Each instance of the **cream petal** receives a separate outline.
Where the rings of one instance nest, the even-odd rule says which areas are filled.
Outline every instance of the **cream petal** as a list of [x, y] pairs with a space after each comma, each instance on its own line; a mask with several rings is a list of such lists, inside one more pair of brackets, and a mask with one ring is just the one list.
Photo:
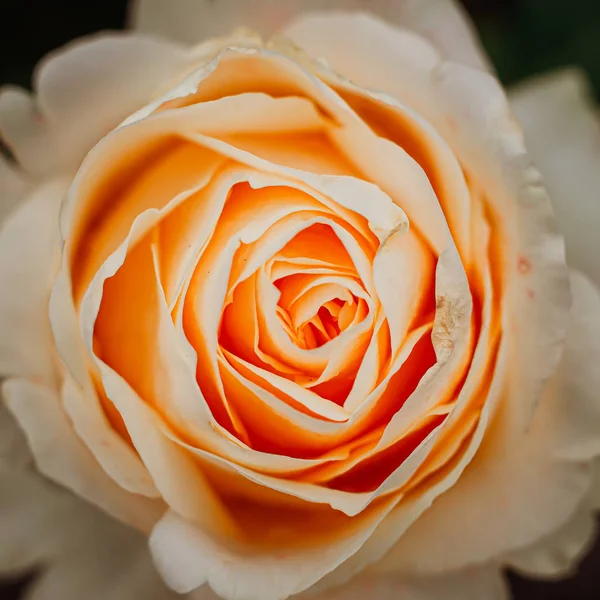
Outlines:
[[[185, 64], [186, 52], [173, 43], [141, 35], [125, 34], [104, 34], [77, 41], [50, 55], [38, 66], [34, 80], [35, 99], [24, 90], [12, 87], [5, 88], [0, 94], [0, 129], [20, 163], [27, 172], [37, 177], [50, 175], [58, 171], [75, 171], [85, 155], [98, 140], [116, 126], [128, 115], [147, 103], [162, 83]], [[94, 70], [88, 67], [94, 63]]]
[[32, 184], [27, 177], [17, 165], [12, 163], [0, 152], [0, 224], [4, 221], [11, 211], [16, 208], [19, 202], [24, 199]]
[[561, 230], [566, 239], [567, 255], [569, 264], [585, 273], [600, 286], [600, 262], [597, 257], [600, 249], [597, 238], [597, 225], [600, 221], [600, 205], [598, 201], [600, 150], [600, 119], [597, 106], [589, 82], [583, 73], [573, 70], [564, 70], [527, 81], [511, 90], [510, 96], [511, 105], [524, 129], [527, 144], [533, 159], [540, 170], [548, 188]]
[[[384, 3], [390, 8], [379, 13], [393, 24], [411, 29], [430, 40], [441, 52], [447, 58], [471, 66], [491, 71], [492, 65], [480, 41], [477, 32], [466, 11], [458, 0], [409, 0], [400, 4], [393, 2], [381, 2], [383, 8]], [[364, 2], [370, 7], [368, 0]]]
[[555, 432], [554, 444], [555, 454], [561, 458], [573, 461], [587, 461], [600, 455], [600, 373], [598, 369], [600, 362], [600, 290], [583, 275], [575, 271], [571, 271], [571, 286], [573, 299], [570, 322], [562, 361], [555, 376], [550, 385], [553, 391], [549, 392], [560, 396], [555, 405], [555, 412], [550, 415], [546, 425]]
[[503, 563], [523, 574], [530, 577], [567, 577], [574, 574], [581, 560], [587, 555], [597, 538], [597, 512], [600, 507], [600, 464], [596, 458], [594, 463], [592, 484], [582, 503], [571, 518], [559, 528], [532, 545], [517, 551], [509, 553], [502, 558]]
[[[89, 505], [54, 486], [32, 471], [1, 468], [0, 473], [0, 528], [3, 538], [3, 542], [0, 548], [0, 573], [7, 575], [21, 574], [41, 564], [46, 563], [58, 554], [74, 532], [70, 527], [69, 518], [73, 517], [73, 509], [79, 507], [88, 512], [96, 512]], [[109, 520], [104, 516], [99, 514], [100, 520]]]
[[36, 572], [36, 576], [28, 587], [26, 597], [31, 600], [67, 600], [116, 598], [126, 600], [148, 597], [158, 600], [175, 600], [175, 595], [166, 588], [153, 567], [148, 551], [146, 538], [134, 530], [113, 520], [79, 498], [54, 486], [35, 473], [0, 471], [0, 529], [3, 534], [3, 543], [0, 549], [0, 572], [10, 575]]
[[20, 428], [8, 409], [2, 399], [0, 399], [0, 469], [21, 469], [30, 467], [32, 463], [32, 457], [23, 432]]
[[340, 588], [329, 590], [321, 594], [314, 595], [309, 592], [298, 596], [298, 600], [362, 600], [367, 597], [381, 600], [509, 600], [510, 596], [507, 582], [498, 567], [492, 565], [484, 567], [471, 569], [450, 574], [444, 576], [419, 579], [389, 575], [365, 574], [359, 576]]
[[501, 559], [503, 563], [522, 575], [532, 578], [564, 578], [575, 575], [580, 562], [591, 551], [597, 536], [597, 519], [593, 511], [588, 508], [580, 508], [572, 518], [558, 530], [547, 536], [534, 545], [507, 555]]
[[131, 494], [116, 484], [99, 465], [86, 447], [78, 437], [63, 410], [57, 393], [27, 381], [13, 378], [4, 383], [2, 390], [6, 403], [25, 433], [37, 466], [42, 473], [51, 479], [63, 485], [90, 502], [95, 504], [116, 518], [147, 532], [164, 510], [164, 503]]
[[[491, 445], [482, 455], [485, 463], [478, 457], [461, 482], [435, 505], [414, 527], [386, 560], [397, 567], [438, 570], [456, 568], [494, 556], [512, 549], [524, 548], [515, 554], [515, 562], [533, 569], [548, 570], [565, 568], [588, 541], [590, 523], [585, 514], [575, 513], [590, 483], [590, 467], [585, 462], [599, 454], [598, 437], [596, 365], [600, 356], [597, 328], [600, 316], [600, 300], [597, 290], [581, 275], [573, 273], [571, 277], [574, 302], [563, 361], [555, 377], [551, 380], [530, 431], [525, 434], [505, 429], [493, 433]], [[472, 546], [453, 550], [452, 557], [420, 547], [421, 539], [430, 535], [443, 537], [449, 540], [462, 538], [470, 540]], [[482, 503], [469, 511], [469, 519], [451, 525], [453, 510], [464, 511], [465, 503], [476, 495]], [[498, 513], [504, 517], [496, 520], [507, 535], [490, 532], [490, 524]], [[478, 538], [476, 530], [483, 522], [487, 523], [485, 537]], [[529, 552], [527, 547], [540, 538], [541, 542]], [[491, 496], [489, 501], [481, 495], [484, 488]], [[546, 550], [545, 541], [558, 551]], [[498, 489], [511, 490], [508, 497]], [[502, 447], [515, 446], [509, 453]]]
[[53, 180], [35, 188], [27, 200], [3, 225], [0, 231], [0, 328], [0, 376], [18, 376], [28, 378], [58, 390], [58, 366], [48, 316], [48, 303], [53, 280], [57, 271], [60, 258], [60, 240], [58, 222], [60, 205], [68, 186], [68, 181]]
[[[387, 0], [287, 0], [283, 3], [276, 0], [220, 0], [218, 4], [207, 0], [180, 0], [174, 7], [167, 10], [160, 0], [136, 0], [132, 3], [131, 22], [134, 28], [155, 33], [190, 43], [196, 43], [206, 38], [229, 33], [233, 28], [241, 26], [249, 27], [268, 36], [279, 30], [289, 34], [289, 27], [293, 29], [311, 18], [301, 16], [306, 11], [329, 9], [341, 9], [345, 11], [368, 10], [396, 25], [411, 29], [429, 38], [446, 56], [467, 64], [483, 68], [488, 67], [489, 63], [478, 41], [473, 27], [461, 6], [454, 0], [412, 0], [399, 3]], [[335, 28], [326, 34], [335, 34]]]

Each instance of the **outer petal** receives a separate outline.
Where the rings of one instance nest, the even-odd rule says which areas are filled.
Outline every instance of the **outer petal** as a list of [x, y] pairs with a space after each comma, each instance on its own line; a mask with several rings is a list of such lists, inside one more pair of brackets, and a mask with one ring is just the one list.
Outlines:
[[60, 251], [59, 230], [59, 207], [68, 186], [68, 180], [54, 180], [36, 188], [23, 206], [6, 221], [0, 232], [0, 332], [0, 376], [21, 376], [58, 389], [57, 366], [48, 316], [48, 301], [53, 279], [58, 268]]
[[51, 175], [62, 170], [74, 171], [93, 144], [130, 114], [148, 102], [165, 80], [170, 80], [185, 61], [185, 52], [174, 44], [145, 36], [128, 34], [105, 34], [84, 40], [79, 40], [49, 56], [38, 67], [34, 80], [35, 99], [22, 89], [8, 86], [0, 91], [0, 132], [25, 170], [37, 177]]
[[[0, 574], [14, 574], [39, 569], [44, 571], [31, 585], [25, 597], [29, 600], [79, 600], [83, 598], [90, 600], [140, 600], [147, 597], [153, 600], [174, 600], [178, 597], [166, 588], [154, 570], [144, 537], [136, 532], [114, 521], [80, 499], [53, 486], [32, 472], [0, 470], [0, 532], [3, 542], [0, 548]], [[193, 600], [216, 600], [208, 591], [201, 590]]]
[[429, 38], [447, 57], [472, 66], [489, 68], [489, 63], [478, 41], [472, 25], [457, 0], [406, 0], [399, 2], [392, 0], [284, 0], [217, 0], [180, 0], [176, 3], [168, 5], [160, 0], [138, 0], [133, 2], [132, 25], [139, 30], [160, 34], [177, 40], [196, 43], [206, 38], [226, 34], [236, 26], [247, 26], [269, 36], [279, 30], [302, 12], [327, 9], [356, 10], [367, 10], [395, 24], [415, 31]]
[[572, 70], [567, 70], [534, 79], [518, 86], [510, 95], [512, 106], [524, 129], [528, 145], [533, 158], [544, 177], [554, 205], [562, 232], [566, 237], [568, 263], [584, 272], [600, 285], [600, 242], [598, 236], [598, 225], [600, 221], [600, 118], [588, 81], [583, 73]]
[[30, 183], [22, 172], [13, 164], [11, 164], [0, 152], [0, 224], [7, 216], [25, 196], [30, 187]]
[[507, 565], [528, 577], [557, 578], [567, 577], [575, 574], [580, 561], [591, 549], [597, 534], [597, 528], [595, 512], [598, 508], [598, 499], [591, 493], [582, 506], [570, 520], [559, 529], [531, 546], [505, 556], [503, 562]]
[[59, 402], [58, 394], [48, 389], [21, 379], [13, 378], [5, 382], [1, 389], [4, 399], [25, 433], [38, 469], [49, 478], [66, 486], [80, 496], [101, 507], [115, 517], [122, 520], [147, 533], [165, 509], [163, 503], [126, 492], [109, 477], [77, 436], [66, 416]]
[[443, 576], [424, 579], [389, 577], [365, 574], [358, 577], [343, 587], [314, 596], [309, 593], [301, 595], [297, 600], [362, 600], [366, 598], [377, 600], [508, 600], [510, 597], [507, 583], [498, 567], [491, 565], [484, 567], [471, 569]]
[[11, 414], [1, 401], [0, 404], [0, 469], [9, 468], [24, 468], [31, 465], [31, 455], [24, 436]]
[[[600, 455], [600, 400], [598, 393], [600, 386], [600, 374], [597, 367], [600, 361], [600, 293], [585, 277], [577, 273], [572, 273], [573, 304], [571, 325], [565, 351], [563, 362], [555, 379], [555, 395], [560, 396], [562, 401], [554, 404], [558, 409], [551, 419], [546, 419], [543, 425], [559, 432], [555, 438], [556, 452], [561, 458], [576, 461], [587, 461]], [[536, 544], [509, 555], [506, 559], [509, 564], [528, 574], [547, 576], [563, 576], [570, 573], [589, 548], [596, 534], [596, 521], [594, 513], [600, 506], [600, 469], [596, 463], [591, 489], [576, 512], [564, 525], [548, 534]]]

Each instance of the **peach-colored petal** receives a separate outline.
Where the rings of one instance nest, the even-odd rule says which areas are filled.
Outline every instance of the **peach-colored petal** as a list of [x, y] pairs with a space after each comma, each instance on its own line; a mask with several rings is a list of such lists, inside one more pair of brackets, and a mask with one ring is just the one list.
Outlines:
[[[449, 62], [440, 62], [433, 52], [407, 53], [407, 45], [414, 48], [415, 41], [387, 27], [386, 40], [395, 47], [407, 76], [400, 78], [391, 75], [387, 80], [396, 87], [392, 90], [400, 99], [431, 122], [451, 146], [459, 160], [469, 166], [469, 176], [475, 178], [482, 189], [493, 190], [488, 199], [494, 213], [497, 232], [508, 240], [503, 243], [503, 263], [509, 270], [508, 280], [520, 279], [508, 293], [521, 308], [506, 318], [514, 321], [513, 327], [528, 334], [517, 334], [521, 346], [518, 356], [528, 356], [516, 368], [515, 384], [524, 399], [519, 406], [520, 415], [513, 418], [527, 422], [533, 413], [541, 384], [550, 374], [559, 358], [560, 342], [564, 335], [569, 297], [561, 238], [556, 234], [556, 227], [546, 193], [541, 186], [538, 173], [529, 165], [521, 134], [509, 110], [505, 96], [496, 81], [486, 73]], [[349, 44], [343, 53], [334, 55], [341, 60], [354, 62], [355, 53]], [[521, 264], [528, 266], [526, 276], [516, 277]], [[414, 62], [426, 60], [418, 68]], [[532, 344], [531, 348], [522, 347], [524, 343]]]
[[109, 422], [98, 401], [83, 392], [67, 372], [65, 376], [61, 395], [62, 405], [80, 439], [84, 440], [87, 446], [110, 477], [123, 488], [131, 493], [154, 498], [158, 498], [159, 494], [148, 472], [138, 456]]
[[[162, 82], [185, 63], [186, 53], [182, 48], [173, 43], [142, 35], [113, 33], [101, 35], [77, 41], [50, 55], [37, 68], [34, 84], [35, 98], [19, 88], [7, 87], [0, 94], [0, 131], [11, 146], [17, 158], [26, 171], [37, 177], [52, 175], [58, 171], [74, 172], [85, 155], [95, 143], [128, 115], [147, 103]], [[88, 69], [91, 62], [95, 65], [93, 70]]]
[[[399, 541], [396, 546], [379, 564], [379, 569], [427, 574], [445, 572], [474, 564], [480, 564], [510, 550], [526, 547], [566, 522], [578, 507], [590, 484], [590, 468], [587, 464], [562, 461], [553, 456], [555, 431], [546, 427], [548, 416], [556, 410], [557, 400], [546, 397], [540, 406], [531, 430], [516, 440], [506, 431], [507, 405], [501, 405], [500, 422], [494, 423], [480, 450], [465, 471], [458, 484], [441, 496]], [[445, 539], [448, 543], [442, 546], [431, 543], [432, 539]], [[502, 513], [503, 519], [493, 518]]]
[[511, 105], [524, 129], [527, 144], [533, 159], [544, 177], [563, 234], [566, 240], [567, 256], [569, 264], [585, 273], [600, 286], [600, 262], [597, 257], [600, 250], [597, 237], [597, 224], [600, 220], [598, 193], [600, 182], [598, 167], [600, 159], [600, 120], [596, 103], [586, 76], [581, 72], [573, 70], [564, 70], [538, 77], [520, 84], [510, 92]]
[[[259, 455], [251, 452], [239, 442], [233, 444], [221, 435], [220, 428], [211, 414], [204, 397], [197, 384], [195, 373], [196, 363], [186, 356], [186, 347], [176, 333], [163, 295], [157, 284], [158, 273], [150, 266], [153, 275], [141, 267], [140, 260], [129, 263], [127, 268], [136, 270], [136, 278], [123, 277], [123, 281], [131, 283], [127, 294], [143, 294], [146, 314], [150, 316], [151, 327], [141, 326], [135, 332], [132, 328], [138, 320], [127, 318], [114, 324], [120, 336], [108, 335], [99, 347], [103, 354], [110, 351], [111, 363], [146, 395], [146, 400], [159, 407], [168, 417], [170, 422], [196, 439], [204, 446], [217, 453], [256, 467], [286, 472], [299, 467], [295, 460], [282, 456]], [[98, 284], [102, 282], [105, 275], [123, 267], [127, 242], [107, 263], [105, 273], [99, 272]], [[117, 301], [112, 313], [107, 311], [107, 316], [111, 321], [126, 314], [128, 305], [120, 302], [121, 295], [113, 296]], [[90, 307], [98, 306], [98, 295], [103, 286], [95, 285], [90, 288]], [[155, 372], [141, 371], [136, 365], [153, 365], [157, 360], [166, 367]], [[87, 332], [85, 340], [91, 352], [93, 348], [91, 334], [94, 329], [90, 312], [90, 325], [85, 328]], [[127, 385], [112, 370], [102, 366], [120, 388]], [[126, 393], [142, 410], [141, 400], [127, 387]], [[183, 445], [180, 439], [174, 435], [168, 434], [176, 444]], [[126, 330], [126, 346], [118, 339]], [[131, 308], [139, 316], [138, 304], [132, 304]], [[115, 287], [116, 292], [121, 293], [126, 290]], [[146, 256], [146, 261], [151, 264], [150, 257]], [[130, 255], [126, 261], [133, 261]], [[136, 360], [131, 360], [132, 352]], [[113, 401], [118, 404], [118, 397]]]
[[[338, 72], [351, 74], [360, 84], [385, 89], [430, 122], [444, 138], [462, 163], [469, 166], [469, 176], [475, 178], [482, 189], [493, 190], [488, 199], [494, 212], [498, 234], [505, 237], [502, 261], [509, 271], [508, 280], [516, 280], [519, 265], [526, 265], [526, 275], [507, 292], [520, 308], [513, 311], [511, 319], [521, 346], [518, 355], [528, 357], [516, 367], [515, 385], [525, 399], [519, 404], [521, 415], [514, 418], [525, 422], [532, 417], [541, 384], [551, 373], [559, 358], [561, 340], [564, 336], [569, 297], [562, 242], [556, 231], [556, 226], [548, 199], [537, 172], [529, 164], [521, 134], [509, 110], [506, 98], [497, 82], [486, 73], [450, 62], [442, 62], [436, 51], [423, 40], [366, 18], [367, 17], [336, 16], [337, 45], [329, 44], [330, 36], [312, 36], [312, 29], [306, 29], [306, 39], [294, 36], [310, 53], [324, 56]], [[396, 60], [377, 63], [381, 69], [394, 65], [384, 79], [352, 42], [353, 36], [344, 37], [344, 27], [362, 27], [368, 24], [378, 47], [383, 44]], [[401, 64], [402, 77], [397, 76]]]
[[[484, 406], [479, 422], [475, 431], [459, 454], [451, 458], [444, 471], [431, 478], [428, 485], [422, 487], [414, 494], [406, 494], [381, 523], [371, 536], [358, 551], [337, 569], [326, 576], [316, 585], [320, 590], [344, 584], [367, 567], [377, 574], [397, 573], [410, 576], [419, 575], [419, 569], [403, 570], [395, 566], [389, 569], [383, 568], [392, 552], [383, 557], [397, 542], [402, 543], [413, 524], [431, 504], [437, 498], [444, 498], [454, 486], [467, 466], [472, 462], [474, 456], [480, 445], [487, 423], [487, 411]], [[424, 443], [421, 448], [427, 448], [430, 444]]]
[[[289, 33], [297, 43], [313, 56], [323, 57], [334, 70], [358, 85], [391, 94], [393, 99], [374, 92], [370, 94], [375, 100], [389, 105], [405, 119], [418, 122], [418, 128], [412, 127], [412, 137], [424, 137], [435, 150], [435, 168], [440, 189], [438, 195], [459, 250], [468, 252], [469, 202], [461, 171], [455, 157], [422, 115], [427, 116], [425, 110], [432, 100], [427, 96], [430, 74], [434, 73], [441, 60], [439, 54], [426, 40], [406, 31], [396, 29], [382, 21], [361, 14], [323, 13], [323, 15], [308, 16], [291, 27]], [[416, 178], [413, 187], [419, 183], [422, 190], [405, 209], [427, 238], [427, 227], [433, 227], [434, 248], [439, 252], [443, 246], [444, 229], [431, 203], [431, 191], [427, 192], [425, 183]], [[393, 167], [385, 169], [370, 157], [392, 155], [398, 160], [402, 153], [392, 146], [384, 153], [384, 141], [378, 141], [379, 152], [367, 154], [362, 160], [377, 181], [381, 180], [386, 190], [403, 199], [405, 185], [394, 173]], [[354, 94], [365, 95], [365, 91], [343, 80], [337, 83]], [[354, 40], [367, 37], [369, 41], [368, 52], [359, 47]], [[317, 67], [328, 80], [336, 81], [325, 69]], [[428, 203], [420, 206], [416, 200], [426, 198]], [[398, 75], [398, 66], [402, 64], [402, 77]], [[414, 178], [420, 175], [413, 165]], [[395, 140], [402, 147], [405, 140]], [[418, 161], [424, 169], [423, 157]]]
[[312, 188], [318, 195], [320, 201], [330, 207], [335, 206], [342, 216], [347, 217], [352, 225], [356, 223], [359, 215], [367, 221], [372, 232], [383, 240], [394, 229], [403, 230], [408, 229], [408, 220], [403, 210], [392, 202], [389, 196], [380, 190], [376, 185], [362, 179], [348, 176], [338, 176], [326, 174], [321, 175], [272, 163], [218, 140], [201, 135], [190, 134], [188, 137], [211, 149], [258, 170], [283, 176], [287, 179], [296, 180], [295, 187], [306, 190]]
[[[107, 332], [107, 324], [102, 324], [99, 335], [101, 356], [96, 356], [91, 338], [96, 320], [86, 315], [89, 321], [84, 322], [85, 332], [85, 343], [98, 371], [107, 395], [121, 416], [132, 442], [158, 490], [167, 503], [175, 507], [179, 513], [211, 529], [230, 526], [226, 513], [214, 491], [192, 459], [164, 434], [162, 421], [149, 405], [142, 402], [134, 389], [140, 389], [140, 376], [144, 374], [143, 351], [152, 352], [157, 350], [139, 335], [153, 335], [146, 320], [136, 326], [136, 320], [128, 319], [129, 331], [120, 320], [116, 321], [117, 329], [128, 334], [123, 338], [129, 345], [115, 345], [115, 336], [101, 336], [100, 332]], [[129, 258], [137, 273], [137, 278], [127, 277], [122, 278], [131, 288], [120, 291], [129, 303], [133, 300], [137, 287], [146, 294], [152, 293], [152, 282], [156, 279], [155, 262], [149, 247], [138, 245], [134, 253], [137, 258]], [[125, 258], [126, 245], [111, 257], [100, 271], [100, 278], [106, 277], [106, 273], [117, 273]], [[118, 314], [114, 308], [105, 318], [115, 320], [128, 314], [122, 309]], [[131, 344], [138, 344], [137, 360], [131, 360]], [[157, 395], [159, 390], [153, 389], [154, 381], [144, 382], [144, 390], [150, 389]], [[136, 305], [125, 303], [123, 307], [133, 306], [134, 310], [139, 310]], [[96, 298], [90, 296], [90, 306], [95, 303]], [[152, 307], [151, 299], [147, 297], [147, 304]], [[84, 305], [85, 312], [91, 309]], [[159, 319], [155, 327], [162, 323]], [[148, 360], [146, 366], [153, 363]]]
[[[334, 537], [320, 536], [314, 529], [318, 519], [313, 523], [306, 521], [303, 526], [315, 536], [311, 542], [284, 550], [280, 547], [249, 553], [227, 540], [218, 542], [210, 539], [199, 530], [172, 512], [168, 513], [155, 528], [150, 539], [150, 546], [159, 571], [171, 587], [180, 592], [187, 592], [206, 582], [220, 596], [234, 600], [277, 600], [305, 590], [355, 552], [365, 541], [391, 507], [388, 501], [352, 520], [347, 521], [344, 528], [336, 533]], [[334, 513], [329, 518], [332, 523], [337, 520]]]
[[426, 304], [425, 293], [430, 290], [434, 275], [433, 257], [414, 234], [403, 235], [399, 232], [393, 232], [383, 243], [376, 254], [373, 264], [373, 273], [375, 288], [389, 326], [392, 352], [399, 348], [413, 322], [419, 315], [419, 308]]

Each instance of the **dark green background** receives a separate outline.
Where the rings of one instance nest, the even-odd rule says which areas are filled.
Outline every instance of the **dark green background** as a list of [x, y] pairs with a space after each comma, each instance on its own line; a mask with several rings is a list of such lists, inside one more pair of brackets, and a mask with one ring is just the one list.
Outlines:
[[474, 17], [485, 46], [493, 61], [502, 80], [509, 84], [531, 75], [567, 65], [577, 65], [586, 70], [592, 79], [597, 95], [600, 90], [600, 0], [465, 0], [464, 4]]
[[[517, 82], [525, 77], [569, 65], [576, 65], [588, 72], [600, 99], [600, 0], [462, 0], [473, 18], [502, 81], [506, 84]], [[121, 29], [125, 20], [125, 0], [0, 0], [0, 83], [15, 83], [28, 86], [34, 64], [47, 52], [77, 37], [103, 29]], [[540, 583], [510, 576], [515, 600], [600, 600], [600, 543], [583, 564], [578, 576], [556, 583]], [[17, 599], [27, 580], [0, 585], [0, 600]]]

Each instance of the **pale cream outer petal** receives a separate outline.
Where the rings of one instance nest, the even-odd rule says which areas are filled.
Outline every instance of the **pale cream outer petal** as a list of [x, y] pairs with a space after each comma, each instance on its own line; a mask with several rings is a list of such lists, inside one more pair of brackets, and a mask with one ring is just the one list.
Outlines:
[[[23, 596], [28, 600], [105, 600], [109, 598], [119, 600], [176, 600], [178, 596], [166, 588], [153, 567], [144, 536], [108, 517], [78, 497], [56, 487], [32, 471], [0, 468], [0, 533], [2, 540], [0, 547], [0, 573], [8, 576], [30, 573], [34, 570], [39, 573]], [[201, 590], [192, 600], [217, 600], [207, 590]]]
[[12, 163], [0, 152], [0, 225], [10, 213], [26, 195], [31, 187], [31, 183], [23, 172], [17, 165]]
[[249, 27], [265, 35], [272, 35], [304, 12], [320, 10], [368, 11], [396, 25], [411, 29], [430, 39], [447, 57], [472, 66], [489, 68], [489, 62], [479, 43], [473, 27], [465, 11], [457, 0], [349, 0], [182, 0], [168, 4], [160, 0], [133, 0], [130, 23], [136, 29], [166, 36], [176, 40], [192, 43], [197, 43], [208, 37], [221, 36], [240, 26]]
[[503, 563], [526, 577], [540, 578], [563, 578], [575, 575], [580, 562], [592, 548], [597, 534], [597, 527], [595, 509], [587, 499], [583, 505], [570, 520], [559, 529], [533, 545], [507, 555], [503, 559]]
[[21, 88], [6, 86], [0, 90], [0, 133], [26, 171], [34, 177], [51, 176], [58, 172], [74, 172], [85, 155], [97, 141], [133, 112], [147, 103], [165, 82], [172, 79], [185, 63], [186, 56], [185, 50], [173, 43], [137, 34], [114, 33], [98, 35], [76, 41], [49, 55], [38, 65], [34, 78], [34, 96]]
[[32, 463], [32, 458], [24, 434], [17, 424], [14, 418], [4, 403], [0, 401], [0, 469], [10, 468], [15, 469], [28, 468]]
[[119, 519], [147, 533], [165, 510], [163, 502], [127, 492], [110, 478], [76, 434], [61, 405], [58, 393], [23, 379], [11, 378], [2, 385], [1, 392], [10, 410], [24, 431], [37, 467], [43, 474]]
[[48, 315], [48, 303], [53, 279], [59, 267], [60, 255], [59, 214], [60, 205], [70, 182], [66, 180], [52, 180], [36, 187], [22, 205], [5, 221], [0, 232], [0, 329], [0, 377], [21, 376], [35, 381], [58, 390], [57, 360]]
[[536, 544], [506, 556], [506, 563], [530, 575], [547, 576], [566, 576], [576, 568], [578, 562], [590, 548], [596, 534], [596, 522], [595, 513], [600, 507], [600, 470], [597, 458], [600, 454], [600, 373], [598, 369], [600, 362], [600, 293], [587, 278], [576, 272], [572, 272], [573, 303], [571, 324], [562, 363], [555, 378], [555, 393], [562, 400], [555, 405], [559, 409], [544, 425], [560, 432], [555, 438], [554, 452], [563, 459], [575, 461], [595, 460], [591, 488], [581, 504], [569, 520], [558, 529], [552, 531]]
[[598, 236], [598, 228], [600, 224], [600, 112], [593, 97], [588, 79], [581, 71], [569, 69], [528, 80], [514, 88], [510, 94], [511, 105], [523, 127], [530, 152], [547, 185], [558, 219], [561, 230], [566, 240], [568, 263], [585, 273], [600, 286], [600, 240]]
[[380, 576], [366, 573], [357, 577], [344, 586], [315, 596], [309, 592], [296, 597], [299, 600], [362, 600], [369, 598], [376, 600], [510, 600], [508, 585], [500, 569], [492, 564], [437, 577], [419, 579], [388, 576]]

